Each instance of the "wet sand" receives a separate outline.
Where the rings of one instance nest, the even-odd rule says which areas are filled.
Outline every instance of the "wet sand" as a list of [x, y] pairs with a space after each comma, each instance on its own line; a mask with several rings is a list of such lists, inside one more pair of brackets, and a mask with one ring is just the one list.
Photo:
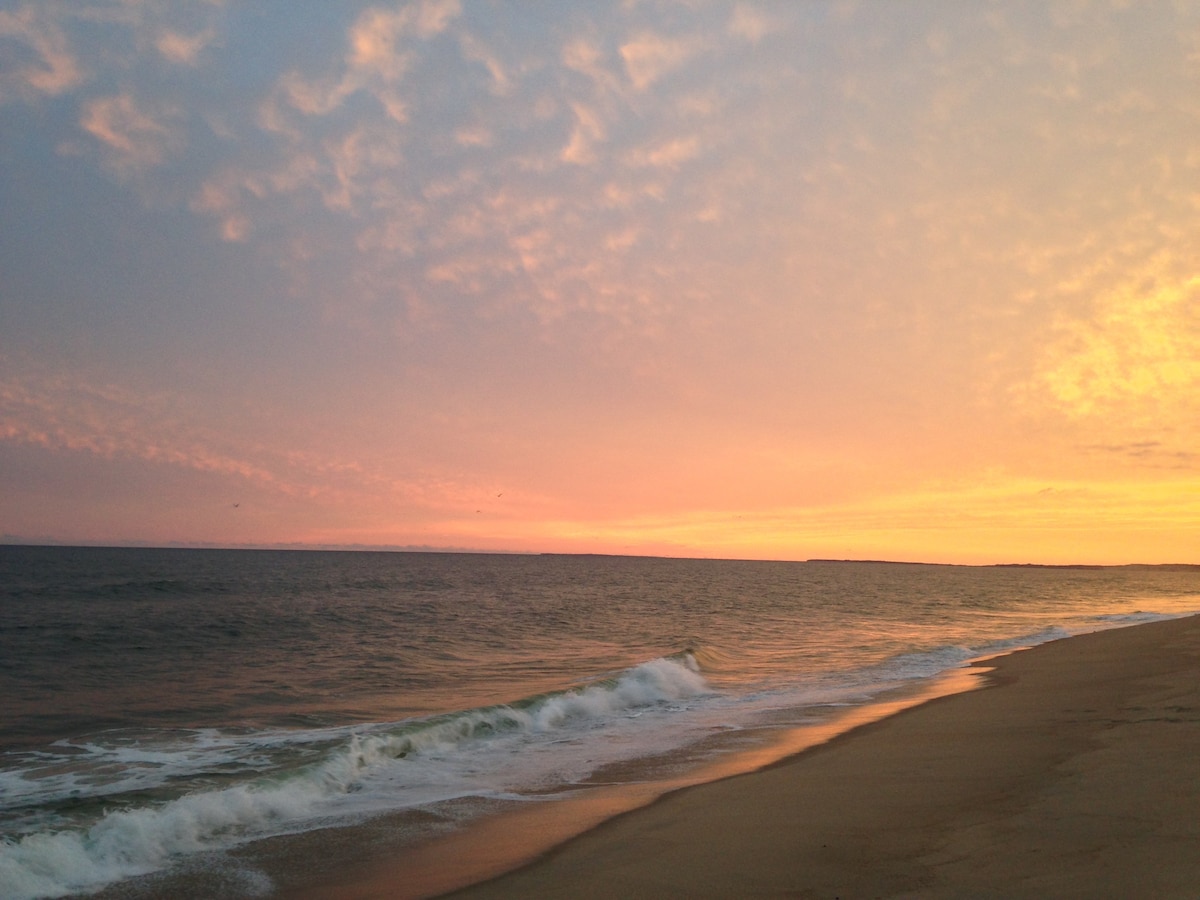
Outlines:
[[[985, 687], [921, 702], [919, 697], [896, 697], [896, 712], [757, 770], [674, 790], [658, 799], [634, 785], [580, 806], [568, 802], [517, 810], [415, 847], [395, 844], [401, 822], [377, 821], [368, 829], [337, 829], [281, 840], [277, 857], [255, 851], [252, 866], [269, 874], [277, 889], [270, 896], [292, 900], [364, 900], [429, 896], [472, 881], [479, 882], [445, 896], [460, 900], [484, 898], [1047, 898], [1200, 898], [1200, 616], [1064, 639], [986, 662]], [[533, 862], [488, 881], [479, 880], [534, 855]], [[812, 735], [797, 735], [798, 746], [811, 745]]]
[[[870, 897], [971, 898], [1076, 897], [1200, 897], [1200, 616], [1075, 637], [994, 660], [989, 688], [938, 699], [848, 733], [761, 771], [673, 792], [647, 807], [611, 819], [517, 871], [453, 894], [454, 898]], [[370, 893], [386, 898], [389, 878], [383, 875]], [[404, 872], [391, 873], [393, 887], [403, 883]]]

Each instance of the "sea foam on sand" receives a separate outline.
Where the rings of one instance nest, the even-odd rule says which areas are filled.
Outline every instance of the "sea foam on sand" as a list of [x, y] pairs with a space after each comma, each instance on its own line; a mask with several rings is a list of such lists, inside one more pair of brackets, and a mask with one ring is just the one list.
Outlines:
[[710, 897], [798, 895], [944, 898], [979, 897], [1196, 897], [1200, 871], [1200, 616], [1072, 637], [995, 660], [990, 689], [948, 696], [875, 723], [765, 770], [677, 792], [642, 810], [606, 823], [526, 869], [464, 891], [459, 897]]

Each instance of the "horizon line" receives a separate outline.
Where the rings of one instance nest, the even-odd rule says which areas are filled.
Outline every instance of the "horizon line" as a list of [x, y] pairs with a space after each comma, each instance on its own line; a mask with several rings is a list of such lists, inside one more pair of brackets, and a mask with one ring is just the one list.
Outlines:
[[1200, 568], [1200, 563], [1177, 562], [1161, 563], [1130, 562], [1122, 563], [1092, 563], [1084, 562], [1062, 563], [1018, 562], [963, 563], [921, 560], [811, 557], [800, 559], [671, 555], [656, 553], [617, 553], [594, 551], [549, 551], [488, 549], [465, 547], [411, 544], [406, 545], [338, 544], [287, 542], [232, 544], [214, 542], [86, 541], [60, 541], [47, 538], [25, 539], [12, 535], [3, 535], [0, 539], [0, 547], [38, 547], [43, 548], [244, 551], [350, 552], [463, 554], [468, 555], [545, 556], [597, 557], [760, 562], [895, 565], [989, 568], [1068, 569], [1081, 570], [1132, 567], [1183, 568]]

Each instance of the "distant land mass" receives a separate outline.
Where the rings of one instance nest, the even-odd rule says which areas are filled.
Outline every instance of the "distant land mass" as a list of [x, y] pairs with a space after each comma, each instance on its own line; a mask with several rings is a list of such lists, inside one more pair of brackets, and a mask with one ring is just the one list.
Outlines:
[[[31, 538], [5, 533], [0, 535], [0, 547], [47, 547], [109, 549], [261, 550], [288, 551], [463, 554], [595, 558], [599, 557], [661, 559], [706, 559], [732, 561], [792, 562], [796, 560], [739, 560], [735, 557], [681, 557], [634, 553], [564, 552], [494, 549], [430, 545], [388, 545], [285, 542], [244, 544], [230, 543], [169, 541], [159, 542], [127, 540], [123, 541], [95, 541], [59, 540], [43, 536]], [[902, 560], [835, 558], [810, 558], [801, 561], [806, 563], [905, 566], [923, 566], [1073, 570], [1092, 570], [1142, 568], [1169, 571], [1200, 571], [1200, 563], [1049, 564], [1039, 563], [960, 563]]]
[[804, 561], [810, 563], [868, 564], [881, 565], [904, 565], [923, 566], [954, 565], [950, 563], [896, 560], [866, 559], [845, 559], [823, 558], [812, 558]]
[[[995, 563], [993, 564], [978, 564], [977, 567], [1002, 568], [1074, 570], [1100, 570], [1112, 568], [1150, 568], [1162, 570], [1176, 570], [1181, 571], [1200, 570], [1200, 564], [1184, 563], [1133, 563], [1106, 565], [1096, 564], [1052, 564], [1030, 563]], [[868, 564], [887, 565], [934, 566], [971, 565], [965, 564], [866, 559], [837, 559], [813, 558], [805, 561], [812, 563]]]

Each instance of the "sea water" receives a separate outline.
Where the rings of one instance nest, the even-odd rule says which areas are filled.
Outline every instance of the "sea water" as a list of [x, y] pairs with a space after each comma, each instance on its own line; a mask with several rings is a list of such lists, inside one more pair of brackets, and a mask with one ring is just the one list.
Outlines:
[[[0, 547], [0, 898], [31, 898], [83, 893], [272, 836], [359, 824], [376, 816], [488, 802], [552, 802], [605, 771], [649, 758], [688, 761], [737, 750], [781, 727], [822, 721], [980, 657], [1077, 633], [1200, 611], [1200, 569], [1193, 567], [1035, 568], [828, 562], [768, 562], [589, 556], [10, 547]], [[246, 895], [270, 891], [266, 878], [249, 879]]]

